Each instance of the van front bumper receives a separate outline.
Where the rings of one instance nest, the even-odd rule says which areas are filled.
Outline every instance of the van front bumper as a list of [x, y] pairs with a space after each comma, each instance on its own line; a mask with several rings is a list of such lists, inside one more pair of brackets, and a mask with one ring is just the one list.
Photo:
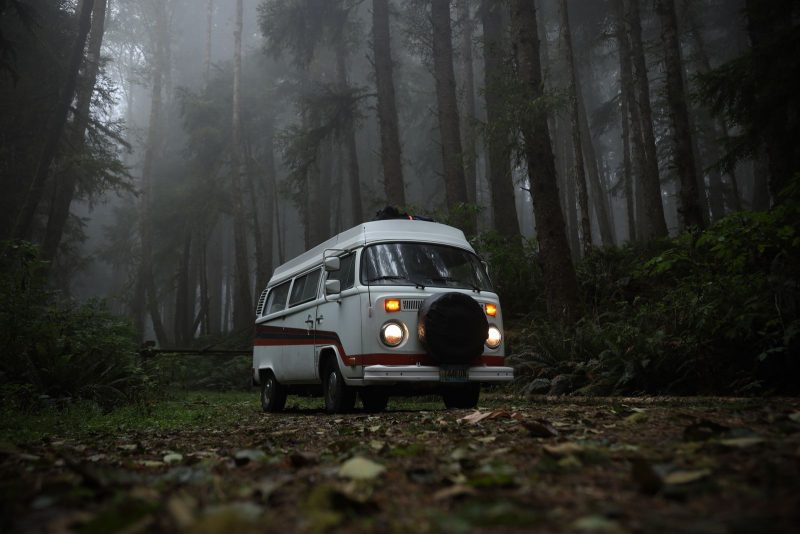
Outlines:
[[[379, 384], [409, 382], [443, 382], [440, 378], [440, 368], [436, 366], [428, 366], [414, 365], [402, 366], [372, 365], [364, 367], [363, 384]], [[513, 380], [513, 368], [502, 366], [477, 366], [468, 368], [468, 382], [485, 382], [490, 383], [507, 382]]]

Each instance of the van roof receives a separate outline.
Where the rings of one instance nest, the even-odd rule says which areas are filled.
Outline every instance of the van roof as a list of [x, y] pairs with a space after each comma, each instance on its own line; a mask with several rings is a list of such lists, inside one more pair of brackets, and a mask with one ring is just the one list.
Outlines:
[[468, 250], [474, 254], [474, 250], [466, 239], [462, 231], [456, 228], [442, 224], [417, 220], [392, 219], [363, 223], [339, 234], [281, 265], [275, 269], [269, 285], [281, 282], [320, 263], [324, 251], [328, 249], [353, 250], [358, 247], [375, 243], [404, 241], [409, 242], [427, 242], [444, 244]]

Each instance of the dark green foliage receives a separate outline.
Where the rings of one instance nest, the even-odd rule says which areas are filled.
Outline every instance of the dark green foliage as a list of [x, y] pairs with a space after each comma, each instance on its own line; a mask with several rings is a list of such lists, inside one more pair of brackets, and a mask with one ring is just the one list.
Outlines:
[[136, 345], [132, 330], [126, 321], [109, 313], [101, 302], [93, 301], [82, 304], [63, 299], [47, 288], [44, 273], [45, 262], [40, 261], [37, 248], [24, 242], [2, 244], [0, 293], [0, 395], [18, 404], [37, 404], [40, 394], [55, 399], [89, 399], [106, 407], [131, 398], [142, 391], [147, 382], [136, 360]]
[[719, 163], [725, 171], [733, 169], [737, 161], [758, 156], [764, 150], [769, 160], [770, 172], [770, 192], [776, 198], [791, 181], [793, 175], [800, 171], [800, 150], [796, 141], [800, 131], [800, 96], [800, 78], [796, 75], [800, 67], [800, 33], [797, 22], [800, 8], [793, 0], [775, 0], [770, 2], [749, 1], [744, 12], [751, 44], [746, 53], [708, 72], [697, 76], [699, 99], [717, 116], [736, 128], [736, 133], [727, 140], [726, 154]]
[[243, 390], [250, 391], [252, 387], [251, 380], [252, 356], [222, 356], [208, 355], [164, 354], [155, 357], [145, 362], [144, 367], [155, 383], [159, 391], [166, 392], [202, 390], [225, 391]]
[[797, 282], [800, 271], [800, 234], [796, 223], [800, 218], [800, 205], [786, 204], [770, 212], [734, 213], [703, 233], [685, 233], [677, 237], [643, 246], [594, 251], [579, 267], [578, 276], [588, 313], [574, 328], [562, 327], [539, 314], [532, 314], [524, 331], [514, 340], [516, 352], [514, 358], [521, 381], [526, 383], [533, 378], [566, 375], [570, 391], [599, 394], [660, 393], [723, 393], [746, 394], [799, 391], [795, 378], [800, 370], [800, 293]]
[[543, 314], [545, 309], [544, 294], [542, 290], [542, 277], [541, 270], [537, 262], [536, 245], [534, 241], [524, 239], [520, 241], [512, 240], [495, 232], [486, 232], [472, 239], [472, 245], [483, 259], [488, 263], [488, 268], [495, 290], [500, 296], [503, 314], [507, 321], [519, 315], [530, 313]]

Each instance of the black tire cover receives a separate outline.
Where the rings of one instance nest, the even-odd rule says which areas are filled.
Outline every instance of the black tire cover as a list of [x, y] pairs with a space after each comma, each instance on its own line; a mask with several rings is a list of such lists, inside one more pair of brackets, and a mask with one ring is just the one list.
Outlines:
[[452, 292], [432, 295], [423, 302], [418, 313], [418, 329], [419, 339], [428, 352], [437, 362], [444, 363], [464, 364], [483, 353], [485, 341], [488, 335], [488, 322], [480, 305], [471, 297], [463, 293]]

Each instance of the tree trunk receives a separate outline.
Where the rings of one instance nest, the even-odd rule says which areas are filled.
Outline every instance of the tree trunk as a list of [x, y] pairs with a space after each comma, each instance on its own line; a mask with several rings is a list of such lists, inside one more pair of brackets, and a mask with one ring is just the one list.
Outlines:
[[504, 99], [501, 87], [501, 83], [504, 76], [504, 60], [506, 45], [504, 35], [502, 11], [504, 5], [488, 0], [484, 0], [480, 12], [483, 29], [484, 69], [484, 92], [487, 120], [486, 147], [488, 167], [488, 179], [490, 187], [493, 219], [495, 231], [510, 238], [519, 238], [520, 230], [514, 194], [514, 186], [511, 171], [511, 148], [509, 127], [500, 120], [503, 113]]
[[[356, 139], [356, 124], [352, 116], [346, 126], [345, 139], [347, 164], [348, 184], [350, 190], [351, 210], [354, 224], [358, 224], [364, 221], [361, 196], [360, 172]], [[343, 92], [349, 90], [349, 85], [347, 69], [347, 51], [345, 39], [341, 38], [336, 48], [337, 64], [337, 81], [340, 88]], [[344, 188], [343, 182], [340, 187]]]
[[149, 119], [147, 140], [142, 169], [142, 189], [140, 223], [141, 245], [141, 258], [140, 275], [146, 298], [146, 302], [158, 343], [164, 347], [168, 342], [166, 332], [162, 322], [152, 265], [152, 225], [150, 213], [153, 190], [153, 167], [156, 156], [161, 150], [162, 142], [161, 119], [163, 103], [162, 97], [164, 73], [168, 66], [166, 62], [168, 44], [168, 23], [164, 4], [157, 2], [153, 4], [155, 33], [154, 53], [151, 59], [152, 71], [151, 105]]
[[208, 333], [212, 335], [219, 335], [223, 330], [223, 314], [224, 296], [223, 289], [226, 279], [224, 263], [223, 235], [227, 235], [226, 220], [220, 216], [211, 232], [206, 250], [207, 294], [206, 305], [208, 309]]
[[773, 102], [764, 102], [764, 98], [777, 93], [775, 88], [764, 89], [763, 84], [788, 85], [791, 70], [786, 64], [790, 56], [785, 51], [781, 57], [775, 58], [775, 46], [783, 41], [789, 46], [793, 45], [793, 53], [797, 54], [797, 22], [800, 15], [797, 0], [745, 0], [745, 10], [754, 63], [755, 85], [753, 92], [755, 110], [761, 114], [757, 120], [759, 124], [757, 130], [768, 158], [769, 178], [769, 192], [776, 203], [781, 201], [780, 194], [800, 170], [800, 144], [797, 139], [797, 119], [800, 109], [788, 99], [780, 105]]
[[269, 267], [264, 246], [265, 241], [263, 235], [263, 229], [261, 223], [261, 217], [259, 211], [259, 207], [262, 203], [256, 188], [256, 174], [249, 148], [246, 153], [247, 183], [248, 196], [250, 201], [252, 235], [255, 252], [255, 275], [253, 295], [257, 296], [266, 285], [269, 275], [268, 271]]
[[276, 213], [275, 201], [276, 193], [275, 189], [276, 177], [274, 150], [274, 126], [271, 116], [267, 121], [263, 130], [264, 151], [263, 162], [265, 174], [263, 179], [258, 181], [262, 196], [266, 214], [263, 225], [264, 229], [262, 236], [264, 240], [264, 253], [266, 264], [264, 270], [267, 279], [261, 280], [261, 288], [265, 287], [273, 270], [274, 240]]
[[592, 248], [592, 240], [589, 210], [588, 192], [583, 154], [583, 148], [580, 129], [579, 106], [576, 88], [577, 84], [576, 80], [577, 76], [574, 58], [569, 19], [567, 0], [561, 0], [560, 5], [563, 37], [568, 74], [568, 91], [570, 103], [570, 114], [572, 133], [572, 140], [574, 156], [574, 177], [577, 188], [580, 213], [581, 241], [584, 256], [588, 255]]
[[647, 224], [642, 192], [642, 183], [646, 170], [646, 153], [639, 106], [636, 101], [636, 90], [633, 76], [631, 51], [629, 35], [626, 22], [626, 12], [623, 0], [616, 0], [617, 22], [616, 36], [619, 50], [620, 62], [620, 83], [622, 96], [627, 105], [628, 113], [624, 119], [630, 128], [629, 137], [631, 144], [633, 180], [631, 180], [632, 202], [635, 207], [635, 218], [637, 225], [632, 232], [635, 240], [647, 240], [645, 228]]
[[[75, 102], [75, 113], [71, 133], [71, 146], [75, 154], [80, 155], [85, 151], [85, 137], [90, 117], [91, 100], [100, 66], [100, 56], [104, 32], [107, 0], [95, 0], [92, 13], [91, 28], [88, 38], [88, 48], [83, 75], [78, 79]], [[48, 260], [54, 260], [67, 222], [79, 175], [76, 169], [69, 169], [55, 185], [56, 194], [49, 213], [43, 246], [43, 257]]]
[[624, 0], [626, 4], [625, 16], [626, 30], [631, 57], [633, 88], [632, 101], [637, 109], [643, 146], [642, 173], [638, 181], [644, 203], [643, 210], [640, 214], [640, 237], [647, 240], [668, 235], [663, 206], [651, 105], [649, 83], [643, 44], [641, 23], [639, 9], [639, 0]]
[[473, 35], [474, 23], [471, 13], [469, 0], [458, 0], [457, 8], [461, 31], [460, 47], [461, 72], [463, 92], [462, 120], [462, 143], [464, 151], [464, 171], [466, 183], [468, 203], [476, 204], [477, 187], [476, 178], [476, 147], [474, 122], [476, 115], [473, 57]]
[[438, 118], [443, 164], [446, 203], [449, 211], [454, 212], [458, 209], [459, 205], [467, 202], [466, 186], [463, 163], [463, 153], [460, 137], [460, 127], [457, 103], [455, 78], [453, 64], [452, 34], [450, 20], [450, 0], [431, 0], [431, 17], [433, 29], [433, 61], [436, 90]]
[[587, 115], [585, 101], [580, 80], [576, 75], [576, 91], [581, 135], [583, 140], [584, 160], [586, 165], [590, 188], [590, 199], [595, 210], [603, 246], [613, 246], [615, 241], [613, 217], [610, 212], [608, 195], [601, 179], [598, 165], [599, 161], [595, 150], [594, 143]]
[[665, 55], [667, 102], [673, 131], [674, 155], [674, 163], [680, 180], [680, 207], [678, 211], [685, 227], [695, 226], [701, 229], [705, 227], [698, 188], [698, 181], [686, 95], [674, 0], [656, 0], [656, 9], [661, 22], [661, 37]]
[[[577, 318], [579, 310], [576, 276], [570, 257], [565, 231], [564, 220], [560, 207], [554, 158], [545, 114], [538, 113], [520, 118], [531, 189], [540, 255], [550, 316], [570, 323]], [[536, 13], [533, 3], [528, 0], [512, 0], [512, 32], [519, 76], [531, 100], [540, 98], [543, 92]]]
[[236, 17], [234, 31], [233, 105], [232, 120], [232, 155], [231, 204], [233, 216], [236, 296], [234, 300], [234, 330], [244, 329], [252, 325], [253, 311], [250, 287], [250, 275], [247, 239], [247, 227], [243, 202], [242, 182], [245, 178], [246, 172], [243, 149], [241, 118], [241, 91], [243, 0], [236, 0]]
[[57, 153], [58, 145], [64, 131], [71, 104], [75, 96], [79, 73], [83, 58], [87, 37], [90, 31], [94, 0], [81, 0], [78, 10], [78, 24], [77, 33], [69, 59], [68, 68], [63, 86], [59, 93], [58, 102], [51, 119], [35, 171], [30, 183], [29, 189], [18, 215], [12, 234], [16, 239], [30, 239], [36, 211], [44, 192], [44, 188], [50, 167]]
[[204, 66], [203, 77], [204, 83], [207, 87], [210, 78], [212, 46], [213, 24], [214, 4], [214, 0], [208, 0], [207, 9], [207, 16], [206, 37], [204, 61]]
[[377, 92], [377, 108], [380, 130], [381, 147], [380, 151], [384, 177], [384, 185], [387, 203], [405, 207], [406, 202], [405, 198], [400, 139], [399, 136], [391, 50], [388, 0], [373, 0], [372, 18], [373, 23], [372, 32], [374, 63]]
[[[728, 170], [728, 178], [731, 186], [727, 189], [722, 182], [721, 177], [716, 165], [722, 157], [720, 144], [724, 144], [728, 137], [726, 127], [722, 120], [709, 117], [707, 111], [703, 110], [705, 115], [702, 129], [708, 154], [709, 163], [714, 167], [710, 170], [709, 199], [712, 220], [716, 221], [725, 214], [725, 203], [727, 203], [730, 211], [741, 211], [741, 202], [738, 191], [737, 177], [734, 169]], [[702, 32], [694, 19], [690, 19], [690, 32], [694, 42], [694, 50], [698, 63], [698, 72], [703, 73], [711, 72], [711, 66]], [[715, 190], [718, 183], [721, 189]]]
[[186, 229], [185, 234], [183, 250], [179, 259], [176, 279], [174, 329], [174, 336], [173, 338], [178, 345], [183, 345], [189, 342], [190, 338], [189, 332], [193, 316], [189, 309], [190, 295], [190, 266], [192, 247], [192, 230]]
[[[635, 203], [631, 168], [630, 145], [630, 122], [629, 118], [630, 102], [628, 88], [622, 83], [621, 97], [621, 128], [623, 159], [622, 174], [626, 203], [627, 226], [628, 232], [628, 242], [636, 242], [636, 224]], [[625, 57], [620, 53], [621, 63], [626, 63]]]

